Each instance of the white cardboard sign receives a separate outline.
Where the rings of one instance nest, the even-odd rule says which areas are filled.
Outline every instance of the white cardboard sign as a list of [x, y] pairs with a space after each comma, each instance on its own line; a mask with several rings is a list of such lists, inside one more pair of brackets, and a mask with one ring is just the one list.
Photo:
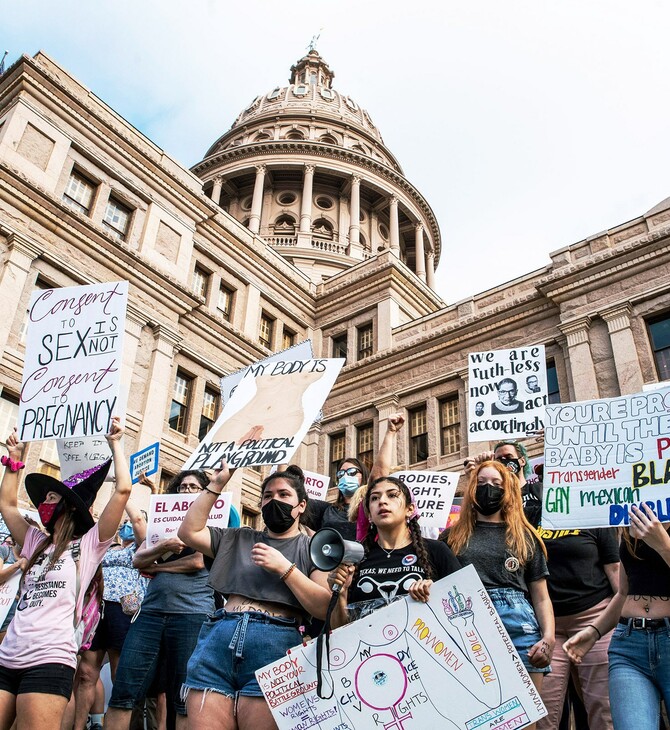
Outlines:
[[16, 572], [11, 578], [4, 583], [0, 585], [0, 626], [3, 624], [16, 597], [22, 575], [21, 571]]
[[[186, 493], [184, 494], [163, 494], [151, 495], [150, 499], [146, 540], [147, 545], [154, 545], [161, 539], [176, 537], [179, 528], [191, 504], [199, 495], [195, 493]], [[210, 526], [226, 528], [228, 524], [232, 496], [231, 492], [223, 492], [215, 501], [206, 524]]]
[[409, 489], [413, 496], [415, 505], [420, 514], [419, 522], [422, 527], [434, 527], [444, 529], [448, 521], [460, 475], [449, 472], [409, 471], [394, 472], [393, 476], [401, 480]]

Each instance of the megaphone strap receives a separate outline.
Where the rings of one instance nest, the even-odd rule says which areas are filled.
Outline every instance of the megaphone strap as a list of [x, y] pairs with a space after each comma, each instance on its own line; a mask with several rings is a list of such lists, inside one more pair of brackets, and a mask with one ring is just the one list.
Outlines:
[[323, 661], [323, 648], [325, 642], [326, 651], [327, 671], [330, 672], [330, 660], [329, 656], [330, 650], [330, 644], [331, 622], [332, 613], [337, 603], [339, 597], [337, 592], [333, 592], [328, 607], [323, 627], [316, 640], [317, 644], [317, 695], [322, 699], [329, 699], [333, 697], [334, 693], [334, 683], [331, 683], [331, 694], [327, 696], [322, 695], [323, 685], [323, 671], [322, 667]]

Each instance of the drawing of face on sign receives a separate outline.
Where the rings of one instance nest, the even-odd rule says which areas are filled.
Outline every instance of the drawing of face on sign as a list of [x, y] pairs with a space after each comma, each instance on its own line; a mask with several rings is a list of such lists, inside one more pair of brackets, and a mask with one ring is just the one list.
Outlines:
[[274, 438], [286, 438], [298, 433], [304, 423], [303, 397], [308, 388], [323, 376], [324, 372], [297, 372], [282, 376], [264, 375], [255, 378], [256, 393], [243, 407], [223, 423], [212, 436], [211, 443], [229, 442], [239, 444], [247, 440], [254, 440]]

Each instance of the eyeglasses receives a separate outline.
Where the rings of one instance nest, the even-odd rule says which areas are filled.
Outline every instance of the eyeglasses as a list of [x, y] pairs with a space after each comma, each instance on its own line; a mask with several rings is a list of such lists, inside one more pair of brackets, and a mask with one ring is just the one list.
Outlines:
[[185, 484], [187, 485], [179, 485], [177, 489], [177, 493], [193, 493], [201, 491], [202, 487], [199, 485]]
[[355, 476], [360, 473], [362, 473], [361, 470], [356, 467], [350, 467], [346, 469], [341, 469], [336, 472], [336, 477], [339, 479], [345, 475], [350, 476]]

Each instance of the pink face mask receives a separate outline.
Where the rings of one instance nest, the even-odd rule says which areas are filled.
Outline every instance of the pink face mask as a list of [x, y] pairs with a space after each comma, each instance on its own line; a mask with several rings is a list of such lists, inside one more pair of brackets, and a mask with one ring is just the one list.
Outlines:
[[54, 514], [60, 503], [56, 502], [57, 503], [43, 503], [38, 506], [38, 513], [41, 521], [44, 526], [47, 527], [54, 516]]

